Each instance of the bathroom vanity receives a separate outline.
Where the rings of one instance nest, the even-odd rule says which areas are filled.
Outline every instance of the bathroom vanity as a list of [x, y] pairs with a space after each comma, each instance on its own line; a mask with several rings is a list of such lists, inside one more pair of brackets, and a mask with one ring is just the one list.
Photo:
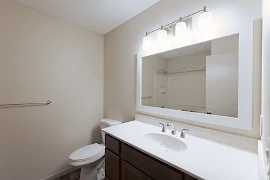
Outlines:
[[146, 154], [130, 146], [125, 143], [118, 140], [109, 135], [106, 135], [106, 173], [107, 179], [112, 180], [161, 180], [196, 180], [196, 179], [170, 166], [169, 166], [158, 160], [149, 156]]
[[[195, 128], [175, 122], [176, 134], [172, 135], [170, 127], [166, 129], [166, 132], [162, 132], [162, 126], [159, 126], [159, 121], [165, 124], [169, 121], [159, 119], [151, 121], [149, 116], [144, 116], [145, 122], [141, 121], [142, 118], [137, 115], [136, 120], [116, 126], [104, 129], [103, 130], [106, 134], [106, 151], [105, 155], [106, 165], [106, 176], [108, 180], [200, 180], [259, 180], [258, 176], [257, 157], [257, 140], [201, 128]], [[180, 137], [182, 128], [190, 129], [185, 138]]]

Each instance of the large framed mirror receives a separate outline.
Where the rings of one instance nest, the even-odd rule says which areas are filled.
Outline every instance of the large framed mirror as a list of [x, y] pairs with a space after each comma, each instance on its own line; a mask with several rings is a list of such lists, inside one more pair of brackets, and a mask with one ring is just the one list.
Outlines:
[[202, 42], [200, 42], [171, 50], [146, 56], [141, 56], [138, 53], [137, 68], [137, 112], [152, 115], [156, 115], [181, 120], [181, 119], [194, 121], [248, 130], [252, 130], [252, 79], [253, 57], [253, 23], [250, 23], [248, 28], [247, 26], [244, 31], [240, 31]]

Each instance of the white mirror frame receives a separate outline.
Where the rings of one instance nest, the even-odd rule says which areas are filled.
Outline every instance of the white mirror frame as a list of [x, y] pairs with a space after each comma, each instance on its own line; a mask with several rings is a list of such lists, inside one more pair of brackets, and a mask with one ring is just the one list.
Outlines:
[[232, 30], [221, 36], [218, 36], [212, 39], [219, 38], [235, 34], [239, 34], [239, 59], [238, 82], [238, 118], [213, 115], [176, 110], [146, 106], [141, 105], [142, 74], [142, 58], [141, 53], [137, 53], [137, 76], [136, 111], [139, 113], [161, 117], [171, 118], [175, 120], [187, 120], [205, 123], [246, 130], [251, 131], [252, 129], [252, 114], [253, 84], [253, 21], [249, 21], [246, 25], [241, 24], [241, 28], [237, 30]]

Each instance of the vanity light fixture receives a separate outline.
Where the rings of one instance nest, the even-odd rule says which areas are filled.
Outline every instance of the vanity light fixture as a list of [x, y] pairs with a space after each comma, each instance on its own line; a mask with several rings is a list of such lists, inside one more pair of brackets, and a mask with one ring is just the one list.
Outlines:
[[202, 39], [208, 39], [213, 35], [214, 31], [214, 29], [212, 21], [212, 13], [207, 11], [206, 7], [205, 6], [203, 12], [199, 17], [198, 22], [199, 38]]
[[143, 40], [143, 50], [148, 51], [150, 51], [152, 44], [152, 39], [149, 35], [148, 37], [148, 33], [146, 33], [146, 35]]
[[163, 46], [164, 42], [165, 44], [168, 36], [167, 31], [163, 28], [165, 27], [161, 26], [160, 31], [158, 33], [158, 42], [161, 46], [162, 44]]
[[199, 23], [198, 25], [200, 29], [209, 29], [209, 26], [213, 25], [212, 24], [212, 13], [208, 11], [207, 12], [206, 5], [203, 10], [203, 12], [199, 17], [198, 23]]
[[[206, 6], [203, 6], [205, 7], [201, 10], [184, 17], [172, 22], [168, 24], [163, 26], [163, 25], [159, 28], [152, 31], [146, 33], [147, 35], [145, 38], [144, 36], [143, 44], [144, 50], [146, 50], [149, 44], [150, 40], [148, 37], [148, 35], [157, 31], [159, 31], [158, 34], [158, 42], [163, 45], [167, 39], [167, 30], [166, 32], [165, 28], [170, 28], [176, 24], [175, 31], [176, 37], [183, 36], [180, 34], [187, 32], [187, 25], [183, 20], [191, 17], [199, 13], [202, 13], [199, 18], [199, 27], [203, 27], [206, 29], [209, 29], [209, 26], [212, 22], [212, 13], [208, 12]], [[204, 28], [200, 28], [202, 29]]]
[[184, 18], [180, 17], [179, 23], [176, 24], [175, 29], [175, 36], [179, 38], [180, 37], [183, 35], [185, 35], [187, 31], [187, 24], [181, 20], [184, 20], [182, 19]]

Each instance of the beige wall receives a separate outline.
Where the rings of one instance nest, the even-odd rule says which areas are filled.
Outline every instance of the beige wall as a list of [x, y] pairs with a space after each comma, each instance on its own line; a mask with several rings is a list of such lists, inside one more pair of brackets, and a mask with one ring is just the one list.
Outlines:
[[[166, 75], [160, 74], [159, 75], [155, 75], [155, 85], [154, 106], [157, 107], [164, 108], [168, 108], [168, 77]], [[162, 93], [160, 92], [163, 91]]]
[[[175, 74], [171, 74], [168, 76], [169, 80], [168, 97], [168, 107], [171, 109], [176, 109], [197, 112], [204, 113], [206, 112], [205, 108], [206, 98], [206, 75], [205, 70], [197, 71], [184, 72]], [[207, 51], [194, 54], [183, 56], [173, 59], [168, 60], [168, 70], [170, 73], [179, 72], [178, 68], [186, 68], [194, 66], [201, 66], [206, 65], [206, 56], [210, 55], [212, 51]]]
[[[150, 31], [157, 28], [162, 24], [166, 24], [178, 18], [178, 17], [187, 15], [200, 9], [206, 4], [208, 8], [213, 13], [215, 21], [223, 25], [220, 28], [218, 33], [225, 34], [231, 30], [239, 29], [243, 21], [250, 19], [255, 20], [261, 17], [261, 1], [255, 0], [199, 0], [163, 0], [106, 35], [105, 36], [105, 75], [104, 110], [105, 116], [125, 121], [133, 120], [135, 118], [136, 108], [136, 55], [142, 48], [142, 41], [146, 31]], [[234, 129], [226, 128], [204, 124], [193, 123], [193, 124], [223, 131], [249, 136], [259, 138], [259, 132], [260, 98], [260, 59], [261, 53], [255, 53], [254, 57], [256, 60], [254, 79], [254, 105], [253, 128], [252, 132], [246, 131], [239, 131]], [[255, 31], [257, 40], [256, 40], [255, 44], [257, 48], [260, 48], [260, 31]], [[188, 122], [183, 120], [183, 122], [190, 123]]]
[[153, 97], [150, 99], [142, 99], [142, 104], [145, 105], [149, 106], [153, 106], [155, 105], [154, 102], [155, 101], [157, 100], [155, 96], [155, 83], [156, 79], [157, 71], [163, 70], [167, 71], [168, 67], [168, 61], [161, 57], [157, 56], [153, 55], [155, 56], [149, 56], [142, 59], [144, 59], [142, 63], [142, 97], [151, 96]]
[[33, 107], [0, 109], [0, 180], [38, 180], [59, 172], [69, 167], [67, 161], [70, 153], [79, 148], [92, 142], [101, 141], [99, 121], [103, 116], [103, 93], [104, 41], [103, 36], [67, 24], [50, 17], [4, 0], [0, 0], [0, 103], [13, 103], [51, 100], [52, 104], [45, 107]]
[[235, 53], [229, 53], [217, 55], [211, 55], [206, 58], [206, 111], [212, 113], [212, 114], [238, 118], [238, 53], [234, 52]]
[[207, 112], [209, 112], [223, 116], [238, 117], [238, 70], [239, 34], [235, 35], [229, 36], [222, 38], [216, 39], [211, 41], [211, 55], [206, 58], [206, 84], [206, 104]]
[[238, 53], [239, 51], [239, 38], [240, 38], [239, 34], [235, 34], [237, 35], [233, 35], [221, 38], [216, 39], [211, 41], [211, 55], [217, 55], [229, 53], [235, 52]]

